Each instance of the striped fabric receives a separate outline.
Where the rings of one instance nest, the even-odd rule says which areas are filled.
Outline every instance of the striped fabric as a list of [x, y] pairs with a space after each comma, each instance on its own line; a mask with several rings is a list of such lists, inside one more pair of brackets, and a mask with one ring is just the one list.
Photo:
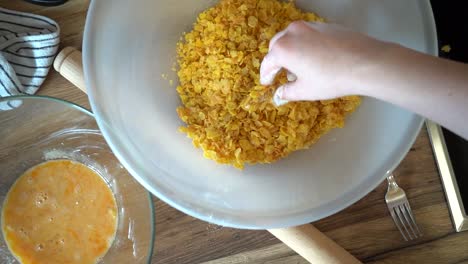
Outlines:
[[[34, 94], [40, 87], [53, 63], [53, 60], [58, 50], [60, 39], [59, 40], [60, 29], [57, 23], [48, 18], [36, 15], [8, 10], [0, 7], [0, 97], [25, 94]], [[11, 105], [0, 105], [0, 110], [10, 109], [16, 106]]]

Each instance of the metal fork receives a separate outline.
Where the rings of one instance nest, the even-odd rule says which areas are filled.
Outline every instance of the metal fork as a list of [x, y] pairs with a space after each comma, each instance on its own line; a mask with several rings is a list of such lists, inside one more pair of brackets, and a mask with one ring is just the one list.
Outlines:
[[403, 189], [398, 186], [392, 174], [387, 177], [388, 185], [387, 194], [386, 192], [385, 198], [388, 208], [395, 224], [406, 241], [415, 239], [422, 236], [422, 234], [418, 227], [416, 223], [410, 206], [406, 195]]

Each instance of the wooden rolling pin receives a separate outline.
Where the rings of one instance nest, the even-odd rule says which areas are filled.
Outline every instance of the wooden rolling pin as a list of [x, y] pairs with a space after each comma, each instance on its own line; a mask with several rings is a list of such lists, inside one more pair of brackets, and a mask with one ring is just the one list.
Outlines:
[[311, 263], [316, 264], [356, 264], [361, 262], [340, 246], [317, 229], [311, 224], [307, 224], [299, 226], [277, 229], [269, 229], [268, 231], [292, 249]]
[[72, 47], [66, 47], [62, 49], [56, 57], [53, 64], [55, 70], [57, 71], [64, 77], [81, 90], [86, 93], [86, 89], [85, 85], [83, 68], [82, 57], [81, 52], [76, 49]]
[[[310, 262], [314, 264], [351, 264], [362, 263], [344, 249], [337, 244], [318, 230], [310, 223], [305, 225], [279, 229], [273, 229], [267, 230], [272, 234], [287, 245], [296, 252]], [[54, 69], [80, 89], [86, 93], [83, 70], [82, 57], [81, 52], [71, 47], [66, 47], [58, 54], [54, 62]]]

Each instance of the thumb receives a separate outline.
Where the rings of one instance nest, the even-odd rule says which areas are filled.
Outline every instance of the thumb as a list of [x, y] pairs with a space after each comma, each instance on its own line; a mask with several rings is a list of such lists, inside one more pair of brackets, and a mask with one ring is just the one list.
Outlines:
[[276, 106], [280, 106], [285, 104], [289, 102], [290, 101], [294, 101], [305, 100], [305, 96], [304, 96], [299, 83], [297, 81], [293, 82], [289, 82], [279, 87], [276, 91], [273, 97], [273, 102]]

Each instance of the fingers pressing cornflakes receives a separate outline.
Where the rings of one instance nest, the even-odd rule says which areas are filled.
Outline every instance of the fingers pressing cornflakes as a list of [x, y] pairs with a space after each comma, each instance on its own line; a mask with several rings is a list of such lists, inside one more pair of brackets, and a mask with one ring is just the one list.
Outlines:
[[286, 156], [291, 152], [309, 147], [332, 128], [343, 127], [345, 115], [354, 111], [360, 103], [360, 97], [353, 96], [318, 102], [293, 102], [276, 108], [271, 101], [276, 87], [287, 82], [286, 73], [282, 72], [271, 86], [261, 86], [259, 79], [259, 69], [261, 61], [268, 51], [269, 40], [278, 32], [294, 20], [323, 21], [323, 19], [312, 13], [304, 13], [297, 9], [293, 2], [281, 2], [277, 0], [221, 0], [217, 5], [199, 14], [192, 31], [186, 34], [183, 41], [177, 44], [178, 61], [180, 68], [178, 75], [180, 84], [177, 88], [182, 104], [177, 110], [179, 116], [187, 125], [179, 129], [193, 139], [194, 146], [203, 148], [204, 157], [242, 169], [245, 164], [270, 163]]

